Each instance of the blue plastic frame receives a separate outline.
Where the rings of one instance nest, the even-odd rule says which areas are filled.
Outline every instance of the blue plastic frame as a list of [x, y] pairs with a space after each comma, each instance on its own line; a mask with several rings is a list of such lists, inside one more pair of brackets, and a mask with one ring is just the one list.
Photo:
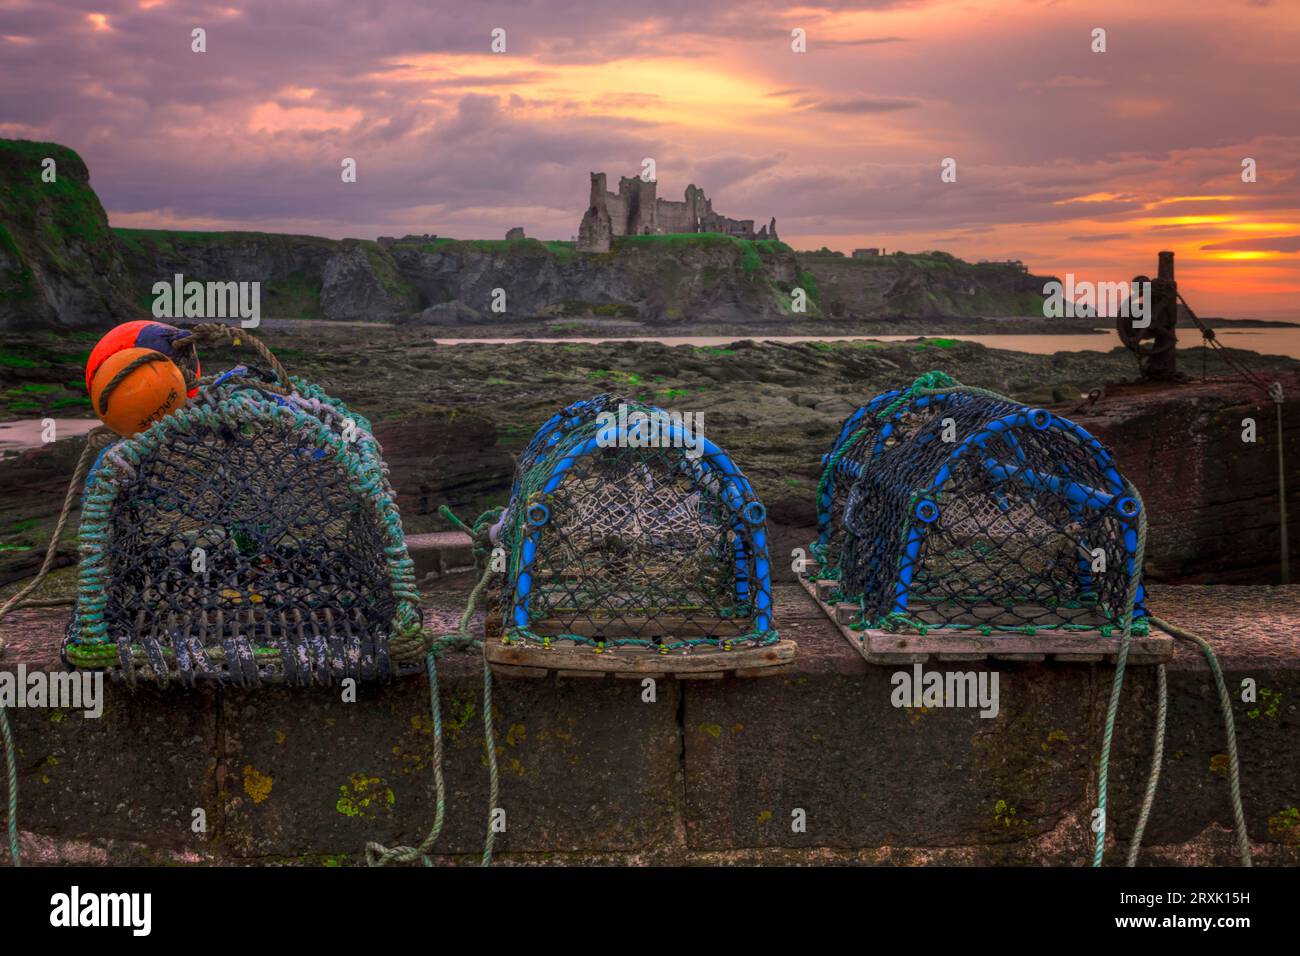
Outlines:
[[[747, 531], [736, 535], [736, 596], [739, 603], [751, 603], [754, 610], [754, 630], [762, 634], [772, 631], [772, 593], [764, 511], [753, 521], [745, 521], [747, 505], [760, 504], [751, 485], [726, 453], [707, 438], [695, 436], [702, 453], [695, 461], [703, 470], [712, 472], [719, 482], [723, 499], [737, 515], [737, 529]], [[555, 491], [578, 460], [601, 449], [626, 443], [629, 429], [615, 420], [563, 454], [552, 466], [541, 489], [545, 495]], [[533, 568], [547, 523], [532, 526], [520, 549], [520, 564], [514, 579], [511, 620], [515, 628], [529, 628], [529, 605]], [[552, 417], [538, 432], [530, 446], [540, 443], [546, 448], [558, 445], [571, 428], [589, 420], [572, 414], [575, 406], [570, 406], [565, 412]], [[685, 443], [685, 434], [679, 421], [670, 420], [662, 426], [669, 441]], [[751, 556], [754, 564], [754, 576], [750, 579], [748, 569]], [[752, 539], [753, 555], [746, 550], [746, 543]]]

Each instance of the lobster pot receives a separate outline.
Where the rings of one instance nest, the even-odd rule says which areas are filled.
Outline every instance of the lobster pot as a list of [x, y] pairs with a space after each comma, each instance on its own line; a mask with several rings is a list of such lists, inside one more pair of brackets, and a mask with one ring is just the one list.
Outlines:
[[83, 497], [78, 601], [64, 647], [65, 660], [78, 667], [118, 669], [131, 682], [139, 675], [164, 683], [209, 678], [240, 685], [271, 681], [326, 684], [343, 678], [380, 679], [419, 669], [425, 648], [412, 567], [380, 448], [368, 423], [314, 386], [296, 379], [287, 394], [240, 379], [205, 379], [195, 400], [142, 433], [109, 446], [88, 474]]
[[566, 408], [543, 425], [521, 456], [509, 505], [491, 530], [491, 542], [504, 550], [506, 568], [497, 613], [507, 643], [565, 641], [594, 646], [686, 650], [772, 643], [778, 639], [771, 618], [770, 572], [764, 509], [747, 481], [726, 454], [681, 419], [656, 408], [601, 395]]
[[1109, 633], [1122, 623], [1131, 599], [1134, 633], [1147, 633], [1138, 549], [1141, 501], [1113, 464], [1109, 451], [1081, 427], [1053, 413], [982, 393], [957, 390], [927, 394], [911, 389], [884, 395], [854, 414], [828, 458], [822, 481], [818, 546], [838, 586], [838, 599], [860, 606], [865, 627], [891, 629], [901, 626], [1029, 633], [1045, 628]]
[[[893, 427], [882, 439], [879, 433], [883, 424], [878, 417], [880, 409], [903, 393], [899, 390], [894, 390], [876, 397], [866, 405], [858, 408], [846, 418], [830, 451], [822, 457], [823, 471], [817, 493], [818, 537], [811, 549], [816, 565], [817, 576], [823, 578], [838, 576], [839, 559], [846, 539], [842, 518], [849, 492], [878, 443], [890, 447], [898, 442]], [[917, 416], [913, 415], [908, 418], [909, 423]]]

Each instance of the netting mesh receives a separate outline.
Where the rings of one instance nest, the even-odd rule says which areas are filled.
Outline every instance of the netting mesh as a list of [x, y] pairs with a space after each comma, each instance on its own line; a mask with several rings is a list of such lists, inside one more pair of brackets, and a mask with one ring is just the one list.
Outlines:
[[[821, 490], [822, 522], [814, 549], [822, 563], [817, 574], [839, 579], [839, 599], [859, 603], [866, 627], [975, 628], [985, 633], [1056, 628], [1110, 632], [1123, 618], [1134, 567], [1139, 503], [1113, 465], [1108, 451], [1082, 428], [1047, 412], [979, 391], [928, 392], [921, 386], [883, 396], [851, 417], [827, 460]], [[1134, 608], [1135, 632], [1143, 632], [1145, 613], [1140, 585]]]
[[764, 511], [748, 482], [722, 451], [691, 431], [666, 424], [658, 433], [638, 431], [637, 415], [662, 423], [670, 421], [662, 410], [604, 395], [570, 406], [544, 424], [521, 456], [511, 500], [492, 534], [508, 555], [504, 589], [497, 610], [505, 622], [507, 639], [543, 641], [562, 639], [586, 644], [679, 650], [776, 641], [771, 621], [771, 602]]
[[196, 399], [146, 432], [106, 448], [88, 476], [83, 499], [79, 600], [65, 644], [65, 658], [81, 667], [121, 667], [131, 681], [137, 673], [160, 681], [211, 678], [242, 685], [265, 681], [330, 682], [346, 677], [379, 679], [419, 669], [423, 638], [413, 571], [380, 450], [366, 422], [313, 386], [296, 380], [287, 396], [265, 391], [243, 378], [205, 381]]
[[835, 579], [839, 577], [839, 558], [847, 539], [842, 517], [852, 485], [860, 475], [874, 448], [881, 423], [877, 420], [877, 414], [883, 405], [898, 395], [899, 391], [891, 391], [875, 398], [870, 403], [855, 410], [844, 422], [831, 450], [822, 460], [823, 474], [818, 491], [818, 537], [811, 549], [818, 567], [819, 577]]

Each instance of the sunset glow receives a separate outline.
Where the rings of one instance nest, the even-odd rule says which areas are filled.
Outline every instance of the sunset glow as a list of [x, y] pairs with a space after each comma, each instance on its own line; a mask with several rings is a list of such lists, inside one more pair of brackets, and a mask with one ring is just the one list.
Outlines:
[[[373, 16], [345, 0], [180, 10], [172, 3], [119, 0], [69, 18], [54, 4], [21, 1], [0, 6], [5, 135], [62, 142], [82, 153], [113, 223], [167, 228], [200, 221], [213, 227], [359, 236], [413, 232], [498, 238], [513, 225], [541, 238], [571, 238], [585, 206], [589, 170], [628, 176], [655, 158], [661, 196], [678, 199], [689, 182], [704, 187], [721, 213], [740, 218], [777, 218], [781, 237], [797, 248], [943, 249], [968, 259], [1021, 259], [1036, 273], [1119, 279], [1154, 270], [1158, 250], [1176, 251], [1180, 284], [1203, 311], [1233, 316], [1300, 311], [1300, 103], [1300, 4], [1239, 0], [1203, 8], [1177, 0], [1037, 3], [875, 0], [847, 10], [831, 4], [732, 3], [479, 4]], [[358, 159], [356, 189], [338, 189], [337, 163], [346, 155]], [[190, 53], [190, 30], [206, 28], [208, 53]], [[1090, 51], [1090, 33], [1098, 25], [1107, 29], [1107, 52]], [[939, 163], [957, 161], [957, 182], [940, 183]], [[492, 53], [490, 30], [506, 29], [507, 52]], [[806, 31], [807, 53], [790, 50], [794, 28]], [[1256, 181], [1241, 178], [1246, 159], [1254, 160]]]

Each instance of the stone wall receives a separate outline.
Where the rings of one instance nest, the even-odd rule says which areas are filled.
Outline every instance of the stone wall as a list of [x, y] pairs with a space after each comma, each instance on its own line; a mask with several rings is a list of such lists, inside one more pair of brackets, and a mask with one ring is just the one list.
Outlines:
[[[799, 656], [790, 671], [768, 678], [658, 683], [655, 701], [645, 702], [640, 681], [500, 678], [493, 685], [494, 748], [507, 827], [495, 843], [502, 863], [830, 863], [1083, 865], [1090, 860], [1098, 751], [1114, 667], [1108, 664], [966, 663], [960, 668], [1000, 672], [1000, 713], [989, 720], [970, 709], [897, 709], [890, 702], [893, 667], [868, 666], [836, 632], [796, 584], [780, 583], [775, 594], [780, 633], [799, 642]], [[358, 864], [367, 840], [415, 845], [433, 823], [432, 734], [427, 681], [416, 676], [387, 687], [362, 686], [356, 703], [343, 703], [337, 689], [163, 690], [109, 685], [103, 717], [39, 709], [11, 710], [19, 754], [19, 826], [26, 862]], [[1295, 760], [1300, 654], [1293, 641], [1300, 589], [1155, 588], [1154, 608], [1204, 632], [1220, 652], [1229, 688], [1250, 676], [1261, 690], [1257, 703], [1234, 703], [1247, 822], [1257, 864], [1300, 864], [1300, 764]], [[1141, 860], [1145, 864], [1234, 865], [1223, 725], [1210, 673], [1199, 654], [1179, 648], [1169, 666], [1169, 718], [1160, 785]], [[439, 660], [447, 790], [446, 828], [436, 850], [447, 861], [476, 862], [488, 814], [481, 665], [474, 654], [451, 653]], [[1125, 681], [1110, 770], [1110, 828], [1120, 842], [1106, 858], [1119, 866], [1147, 782], [1156, 702], [1154, 668], [1132, 666]], [[5, 620], [10, 652], [0, 665], [54, 668], [65, 611], [30, 610]], [[471, 585], [468, 579], [428, 596], [428, 620], [445, 630]], [[1267, 597], [1268, 613], [1247, 621], [1241, 611]], [[194, 809], [205, 809], [208, 832], [192, 832]], [[806, 830], [792, 828], [795, 811], [804, 811]]]

